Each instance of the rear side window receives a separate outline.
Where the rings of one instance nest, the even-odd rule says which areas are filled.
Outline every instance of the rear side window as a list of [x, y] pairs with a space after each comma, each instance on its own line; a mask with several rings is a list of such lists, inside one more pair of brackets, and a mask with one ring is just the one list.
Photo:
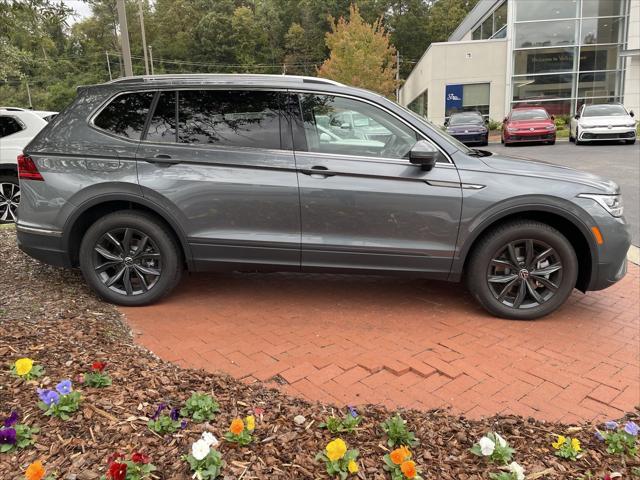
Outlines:
[[21, 123], [14, 118], [9, 116], [0, 116], [0, 138], [8, 136], [23, 130], [24, 129]]
[[247, 147], [271, 149], [280, 149], [280, 119], [279, 106], [280, 94], [275, 92], [237, 90], [187, 90], [178, 92], [178, 142], [181, 143], [239, 147]]
[[94, 125], [113, 134], [135, 140], [139, 140], [141, 136], [154, 94], [153, 92], [139, 92], [120, 95], [111, 101], [94, 120]]

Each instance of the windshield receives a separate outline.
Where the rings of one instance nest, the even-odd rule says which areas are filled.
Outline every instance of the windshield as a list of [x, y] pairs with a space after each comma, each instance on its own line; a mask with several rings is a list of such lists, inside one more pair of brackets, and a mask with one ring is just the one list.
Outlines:
[[473, 113], [466, 114], [462, 113], [463, 114], [453, 114], [450, 119], [449, 124], [451, 125], [470, 124], [474, 124], [481, 125], [485, 123], [481, 115]]
[[511, 115], [511, 120], [517, 120], [515, 121], [524, 120], [544, 120], [549, 118], [547, 112], [541, 109], [535, 110], [514, 110]]
[[626, 111], [622, 105], [590, 105], [585, 107], [582, 116], [586, 117], [607, 116], [624, 116], [628, 115]]

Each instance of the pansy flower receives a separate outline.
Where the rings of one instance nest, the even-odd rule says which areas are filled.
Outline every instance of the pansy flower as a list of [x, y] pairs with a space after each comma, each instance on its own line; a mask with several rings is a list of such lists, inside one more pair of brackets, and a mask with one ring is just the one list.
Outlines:
[[160, 403], [157, 408], [155, 413], [153, 414], [151, 418], [156, 421], [159, 417], [161, 413], [167, 406], [165, 403]]
[[127, 464], [118, 462], [114, 460], [109, 466], [107, 474], [107, 478], [114, 480], [126, 480], [127, 468]]
[[91, 367], [93, 371], [95, 371], [101, 373], [103, 372], [107, 365], [107, 363], [99, 361], [94, 361], [96, 362], [93, 362]]
[[57, 384], [55, 388], [62, 395], [66, 395], [71, 393], [72, 391], [72, 384], [70, 380], [63, 380]]
[[634, 422], [633, 421], [629, 421], [625, 424], [624, 429], [624, 431], [628, 434], [635, 437], [638, 436], [639, 431], [640, 429], [638, 425]]
[[55, 391], [49, 390], [38, 389], [37, 391], [40, 399], [43, 403], [49, 407], [55, 404], [56, 406], [59, 402], [59, 395]]
[[34, 362], [29, 358], [20, 358], [15, 363], [15, 367], [17, 375], [24, 376], [31, 372]]
[[140, 452], [134, 452], [131, 457], [133, 462], [137, 464], [148, 464], [150, 461], [150, 457]]
[[25, 478], [28, 480], [40, 480], [44, 477], [46, 472], [41, 461], [37, 460], [29, 465], [25, 472]]
[[19, 420], [19, 415], [17, 411], [12, 411], [9, 417], [8, 418], [4, 420], [4, 426], [8, 428], [11, 427], [16, 424]]
[[605, 428], [608, 430], [615, 430], [619, 427], [618, 426], [617, 422], [613, 421], [607, 421], [605, 424]]
[[15, 445], [17, 440], [17, 436], [15, 428], [2, 428], [0, 431], [0, 444], [4, 444]]
[[350, 414], [353, 418], [357, 418], [358, 416], [357, 410], [352, 406], [350, 405], [349, 404], [348, 409]]
[[172, 408], [169, 415], [171, 419], [171, 420], [176, 421], [179, 419], [179, 412], [177, 408]]

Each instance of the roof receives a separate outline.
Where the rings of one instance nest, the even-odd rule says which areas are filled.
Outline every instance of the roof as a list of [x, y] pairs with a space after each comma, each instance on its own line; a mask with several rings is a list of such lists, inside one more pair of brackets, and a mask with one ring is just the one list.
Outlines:
[[449, 37], [447, 41], [459, 41], [482, 20], [489, 13], [503, 0], [479, 0], [475, 6], [463, 20], [456, 29]]
[[242, 74], [163, 74], [161, 75], [152, 75], [125, 77], [119, 78], [106, 83], [109, 84], [132, 84], [151, 83], [174, 84], [190, 83], [209, 84], [233, 84], [237, 83], [250, 84], [269, 84], [276, 83], [293, 84], [314, 83], [334, 85], [342, 85], [332, 80], [316, 77], [310, 77], [286, 75]]

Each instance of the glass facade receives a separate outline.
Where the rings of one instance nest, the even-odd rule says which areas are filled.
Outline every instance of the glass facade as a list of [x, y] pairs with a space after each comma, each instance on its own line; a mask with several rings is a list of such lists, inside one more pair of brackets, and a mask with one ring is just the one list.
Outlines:
[[472, 39], [477, 40], [495, 38], [504, 38], [506, 35], [506, 29], [508, 9], [508, 2], [505, 0], [484, 19], [481, 24], [474, 29], [472, 33]]
[[546, 107], [549, 112], [558, 115], [571, 114], [583, 103], [602, 103], [622, 100], [623, 65], [620, 55], [624, 42], [626, 0], [513, 0], [514, 13], [513, 48], [512, 106], [539, 105]]
[[411, 110], [419, 115], [424, 116], [426, 119], [428, 112], [428, 90], [426, 90], [422, 93], [406, 106]]

